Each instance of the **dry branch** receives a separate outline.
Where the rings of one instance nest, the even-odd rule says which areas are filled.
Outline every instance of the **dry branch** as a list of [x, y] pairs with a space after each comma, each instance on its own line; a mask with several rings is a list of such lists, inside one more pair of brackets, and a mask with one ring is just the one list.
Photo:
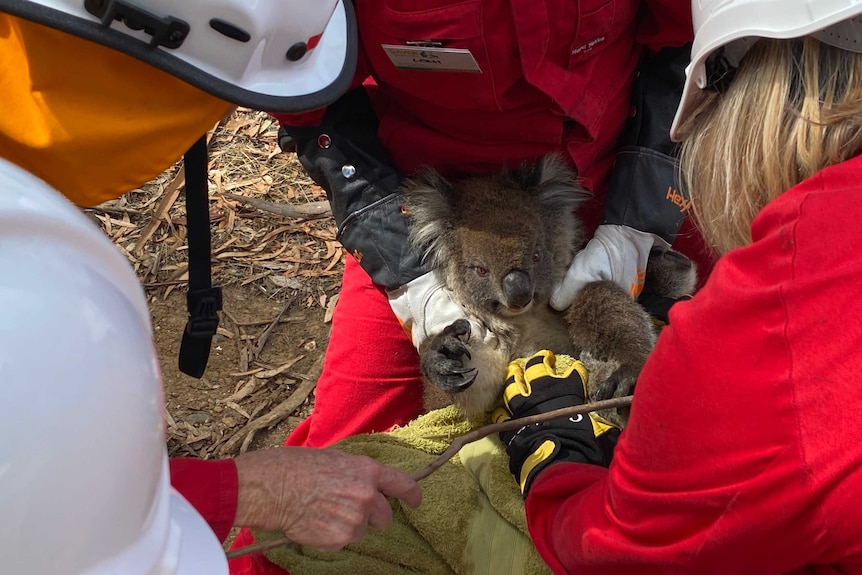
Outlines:
[[221, 454], [232, 453], [238, 444], [242, 443], [241, 453], [246, 451], [251, 440], [249, 438], [262, 429], [275, 425], [298, 409], [308, 397], [316, 385], [316, 381], [303, 381], [293, 392], [290, 396], [266, 414], [249, 422], [239, 431], [234, 434], [220, 449]]
[[146, 213], [136, 209], [135, 209], [112, 205], [105, 203], [89, 208], [85, 208], [84, 211], [89, 212], [100, 212], [117, 215], [128, 215], [141, 216]]
[[277, 315], [269, 324], [260, 336], [256, 345], [252, 352], [252, 358], [257, 359], [262, 351], [267, 341], [269, 336], [274, 328], [290, 306], [292, 301], [288, 300]]
[[277, 203], [260, 199], [227, 192], [223, 194], [232, 199], [252, 206], [262, 211], [275, 214], [283, 217], [294, 218], [318, 218], [327, 216], [331, 214], [331, 208], [329, 202], [325, 200], [299, 205]]
[[[250, 320], [252, 321], [235, 322], [235, 325], [242, 327], [249, 327], [262, 325], [267, 324], [271, 324], [273, 320]], [[307, 321], [307, 319], [303, 316], [290, 316], [286, 317], [282, 317], [278, 319], [278, 323], [291, 323]]]
[[182, 165], [177, 173], [166, 189], [163, 197], [153, 214], [150, 221], [147, 225], [133, 248], [133, 252], [140, 253], [143, 247], [160, 226], [178, 197], [181, 189], [185, 182], [185, 169]]

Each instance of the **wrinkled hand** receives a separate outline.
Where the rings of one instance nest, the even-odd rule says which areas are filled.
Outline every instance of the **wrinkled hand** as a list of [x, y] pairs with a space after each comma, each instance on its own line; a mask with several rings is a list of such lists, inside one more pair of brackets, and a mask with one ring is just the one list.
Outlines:
[[392, 510], [386, 497], [396, 497], [414, 508], [420, 505], [422, 497], [421, 488], [410, 476], [396, 468], [382, 464], [368, 457], [349, 454], [333, 449], [322, 450], [298, 447], [281, 447], [243, 454], [235, 460], [239, 478], [239, 494], [235, 525], [282, 532], [293, 542], [325, 551], [334, 551], [361, 539], [369, 527], [384, 529], [392, 522]]
[[643, 288], [647, 263], [651, 250], [655, 247], [669, 249], [670, 245], [657, 235], [639, 231], [628, 226], [604, 224], [598, 227], [593, 237], [584, 248], [576, 255], [565, 276], [552, 295], [551, 306], [560, 311], [569, 307], [583, 287], [589, 282], [601, 280], [611, 280], [622, 286], [633, 298], [637, 298]]

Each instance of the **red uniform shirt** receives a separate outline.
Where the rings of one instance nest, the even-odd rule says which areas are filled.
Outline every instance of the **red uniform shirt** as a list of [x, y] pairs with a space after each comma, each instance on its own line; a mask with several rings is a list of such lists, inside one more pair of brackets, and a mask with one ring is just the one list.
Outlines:
[[857, 292], [862, 273], [859, 247], [862, 242], [862, 156], [821, 172], [780, 196], [760, 212], [752, 226], [753, 244], [733, 251], [718, 262], [704, 288], [691, 301], [678, 304], [671, 312], [671, 325], [663, 332], [639, 380], [629, 428], [622, 434], [611, 469], [567, 463], [557, 464], [538, 477], [527, 499], [528, 524], [541, 554], [557, 573], [639, 574], [668, 573], [721, 574], [862, 573], [862, 399], [862, 300]]
[[[358, 82], [369, 75], [380, 88], [373, 93], [380, 122], [378, 134], [399, 169], [407, 174], [426, 164], [446, 174], [496, 172], [504, 164], [512, 168], [552, 151], [566, 150], [583, 176], [585, 185], [601, 195], [617, 151], [617, 141], [628, 114], [633, 78], [643, 47], [680, 46], [692, 40], [690, 2], [679, 0], [640, 1], [636, 0], [471, 0], [357, 0], [356, 8], [361, 44]], [[431, 39], [446, 48], [469, 50], [482, 73], [399, 69], [393, 63], [382, 46], [399, 45]], [[276, 116], [285, 124], [315, 123], [316, 117]]]
[[234, 522], [238, 498], [238, 478], [235, 462], [231, 459], [206, 461], [192, 458], [174, 458], [169, 461], [172, 486], [184, 496], [189, 502], [205, 519], [220, 541], [225, 540]]

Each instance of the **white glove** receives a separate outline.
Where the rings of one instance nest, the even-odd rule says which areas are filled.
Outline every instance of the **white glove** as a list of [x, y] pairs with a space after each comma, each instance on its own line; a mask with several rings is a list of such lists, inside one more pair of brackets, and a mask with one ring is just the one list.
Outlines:
[[628, 226], [604, 224], [598, 227], [593, 237], [583, 249], [574, 258], [565, 276], [552, 295], [550, 304], [555, 309], [561, 311], [569, 307], [580, 291], [587, 283], [600, 280], [612, 280], [619, 284], [635, 299], [643, 289], [646, 267], [650, 252], [655, 246], [665, 250], [671, 248], [667, 242], [657, 235], [637, 230]]
[[426, 339], [437, 334], [458, 319], [467, 319], [471, 325], [470, 342], [481, 342], [492, 345], [496, 345], [496, 337], [480, 322], [467, 317], [463, 308], [452, 299], [451, 295], [435, 272], [429, 272], [394, 290], [388, 292], [390, 306], [404, 329], [412, 341], [417, 350]]

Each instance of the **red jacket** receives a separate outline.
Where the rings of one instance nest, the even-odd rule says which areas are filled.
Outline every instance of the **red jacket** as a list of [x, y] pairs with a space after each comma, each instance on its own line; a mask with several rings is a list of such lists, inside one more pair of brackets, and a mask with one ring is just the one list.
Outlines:
[[[686, 0], [465, 0], [355, 0], [362, 51], [356, 84], [369, 75], [380, 88], [373, 93], [380, 122], [379, 136], [399, 170], [409, 174], [425, 163], [444, 173], [496, 172], [504, 162], [511, 168], [551, 151], [566, 150], [579, 168], [587, 186], [601, 193], [614, 161], [619, 136], [628, 114], [633, 77], [644, 46], [652, 49], [683, 45], [692, 39], [690, 2]], [[468, 49], [483, 73], [405, 70], [396, 68], [382, 47], [429, 39], [440, 41], [445, 48]], [[285, 124], [316, 124], [320, 114], [303, 117], [276, 115]]]
[[752, 227], [753, 244], [731, 252], [719, 261], [704, 288], [689, 302], [678, 303], [639, 380], [629, 428], [622, 434], [611, 469], [568, 463], [557, 464], [538, 477], [526, 502], [529, 527], [539, 550], [556, 573], [638, 574], [669, 573], [717, 574], [862, 573], [862, 371], [862, 300], [857, 292], [862, 270], [859, 247], [862, 242], [862, 156], [825, 170], [773, 200], [756, 218]]
[[192, 458], [174, 458], [169, 461], [172, 486], [184, 496], [189, 502], [204, 518], [221, 542], [226, 539], [233, 524], [236, 512], [238, 498], [238, 478], [235, 462], [231, 459], [205, 461]]

